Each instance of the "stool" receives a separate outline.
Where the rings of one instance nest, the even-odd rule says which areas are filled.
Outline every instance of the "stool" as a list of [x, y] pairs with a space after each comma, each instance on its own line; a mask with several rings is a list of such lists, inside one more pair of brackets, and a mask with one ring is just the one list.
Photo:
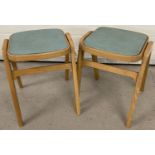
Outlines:
[[[21, 32], [16, 33], [10, 36], [9, 40], [5, 38], [3, 45], [3, 54], [5, 67], [10, 88], [14, 106], [18, 123], [18, 124], [21, 128], [23, 125], [22, 115], [21, 112], [17, 95], [14, 80], [17, 80], [19, 87], [23, 87], [21, 79], [21, 76], [34, 74], [48, 72], [52, 71], [65, 70], [65, 77], [67, 81], [69, 78], [69, 71], [72, 70], [74, 85], [75, 105], [77, 114], [79, 115], [80, 113], [80, 103], [78, 83], [75, 56], [75, 51], [73, 41], [69, 33], [65, 34], [62, 30], [56, 29], [43, 29], [41, 30], [36, 30]], [[47, 59], [51, 58], [62, 57], [60, 56], [65, 56], [65, 63], [63, 64], [52, 65], [46, 66], [42, 66], [24, 69], [18, 69], [17, 66], [17, 62], [23, 62], [35, 60]]]
[[[94, 75], [96, 80], [99, 79], [99, 69], [102, 70], [107, 71], [125, 76], [132, 78], [135, 82], [136, 84], [130, 108], [128, 115], [128, 118], [126, 124], [127, 127], [131, 127], [133, 116], [133, 114], [135, 110], [138, 98], [140, 92], [144, 90], [144, 87], [148, 69], [151, 53], [153, 42], [149, 41], [149, 39], [147, 35], [140, 33], [124, 30], [115, 28], [105, 27], [100, 27], [93, 32], [89, 32], [82, 37], [80, 41], [78, 59], [78, 76], [79, 86], [80, 86], [82, 71], [83, 66], [86, 66], [94, 68]], [[98, 56], [101, 57], [112, 60], [128, 62], [136, 62], [141, 60], [142, 61], [139, 72], [132, 71], [115, 67], [109, 65], [98, 63]], [[92, 61], [90, 60], [85, 60], [84, 57], [84, 53], [86, 52], [92, 55]]]

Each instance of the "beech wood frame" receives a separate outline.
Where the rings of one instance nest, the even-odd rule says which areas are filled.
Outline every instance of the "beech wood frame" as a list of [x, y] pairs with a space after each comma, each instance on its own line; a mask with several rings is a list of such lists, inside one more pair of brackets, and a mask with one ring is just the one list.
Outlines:
[[[88, 47], [89, 46], [85, 45], [84, 40], [93, 32], [91, 31], [87, 33], [80, 39], [78, 58], [78, 74], [79, 90], [80, 88], [81, 79], [82, 73], [82, 68], [85, 66], [89, 67], [94, 68], [94, 76], [97, 81], [99, 78], [99, 70], [109, 71], [110, 72], [129, 77], [133, 79], [136, 83], [132, 99], [130, 108], [128, 114], [126, 125], [127, 128], [131, 127], [133, 118], [133, 114], [135, 110], [139, 94], [140, 94], [140, 92], [144, 91], [144, 87], [148, 70], [149, 63], [151, 55], [153, 42], [148, 40], [146, 42], [142, 50], [138, 55], [130, 56], [123, 55], [117, 54], [114, 52], [110, 52], [98, 50], [94, 48]], [[102, 64], [97, 62], [97, 57], [99, 56], [107, 59], [116, 60], [130, 62], [136, 62], [141, 60], [142, 62], [139, 72], [132, 71], [111, 66], [106, 64]], [[92, 61], [84, 59], [84, 56], [85, 52], [90, 53], [92, 56]]]
[[[65, 79], [69, 81], [69, 71], [72, 70], [74, 86], [75, 106], [76, 111], [77, 115], [80, 115], [80, 100], [77, 74], [77, 70], [75, 56], [76, 55], [73, 41], [70, 34], [66, 32], [65, 37], [66, 35], [66, 40], [68, 43], [68, 48], [63, 50], [58, 51], [54, 51], [46, 53], [37, 54], [25, 55], [11, 55], [8, 50], [9, 40], [5, 39], [3, 43], [3, 49], [2, 47], [3, 52], [4, 62], [8, 80], [11, 92], [11, 94], [13, 101], [13, 105], [15, 110], [17, 121], [20, 128], [24, 125], [22, 117], [22, 115], [20, 107], [14, 80], [15, 81], [16, 79], [20, 88], [24, 88], [21, 80], [21, 76], [26, 75], [41, 73], [49, 72], [52, 71], [65, 70]], [[35, 67], [27, 69], [18, 69], [17, 66], [17, 62], [23, 62], [35, 60], [46, 59], [59, 57], [61, 56], [65, 56], [65, 63], [63, 64], [52, 65], [46, 66]]]

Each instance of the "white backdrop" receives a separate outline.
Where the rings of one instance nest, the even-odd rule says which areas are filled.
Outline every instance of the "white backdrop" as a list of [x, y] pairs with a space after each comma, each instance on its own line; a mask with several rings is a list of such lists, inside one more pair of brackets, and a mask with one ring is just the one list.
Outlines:
[[[66, 32], [70, 32], [72, 36], [75, 43], [76, 50], [76, 52], [78, 48], [79, 38], [88, 31], [96, 29], [96, 28], [100, 26], [96, 25], [92, 25], [84, 26], [80, 25], [74, 26], [60, 25], [62, 26], [54, 25], [56, 26], [50, 25], [19, 25], [21, 26], [12, 25], [2, 26], [1, 24], [0, 29], [0, 46], [2, 46], [2, 43], [4, 38], [8, 38], [11, 34], [16, 32], [28, 30], [34, 29], [51, 28], [59, 28], [65, 31]], [[136, 32], [141, 32], [145, 33], [149, 35], [150, 39], [151, 40], [155, 42], [155, 25], [148, 26], [140, 25], [113, 25], [112, 27], [122, 28], [124, 29], [138, 31]], [[155, 64], [155, 49], [154, 47], [151, 60], [151, 64]], [[2, 57], [2, 53], [0, 50], [0, 57]], [[55, 60], [63, 60], [59, 58]], [[109, 24], [108, 26], [110, 26]]]

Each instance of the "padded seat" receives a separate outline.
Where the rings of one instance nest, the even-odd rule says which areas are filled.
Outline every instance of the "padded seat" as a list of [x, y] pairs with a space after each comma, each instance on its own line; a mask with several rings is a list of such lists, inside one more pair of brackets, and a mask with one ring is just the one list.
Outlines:
[[56, 29], [43, 29], [39, 30], [34, 30], [22, 32], [17, 32], [10, 36], [9, 47], [9, 53], [13, 55], [26, 55], [43, 53], [57, 51], [67, 49], [69, 46], [64, 33], [62, 30]]
[[122, 55], [131, 56], [138, 55], [141, 51], [145, 44], [148, 40], [148, 36], [144, 34], [131, 31], [114, 28], [104, 27], [100, 27], [93, 32], [84, 40], [84, 44], [89, 47], [94, 48], [98, 50], [115, 53], [118, 54]]

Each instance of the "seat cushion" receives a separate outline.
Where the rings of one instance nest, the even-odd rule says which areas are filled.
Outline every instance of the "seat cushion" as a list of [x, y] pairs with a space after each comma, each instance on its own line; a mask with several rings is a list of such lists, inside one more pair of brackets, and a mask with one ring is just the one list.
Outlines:
[[36, 30], [21, 32], [14, 33], [14, 34], [10, 36], [9, 46], [9, 50], [10, 54], [17, 55], [22, 55], [37, 54], [41, 53], [57, 51], [62, 50], [68, 48], [68, 45], [67, 40], [63, 31], [58, 29], [43, 29], [39, 30]]
[[110, 52], [118, 54], [130, 56], [134, 55], [138, 55], [141, 51], [144, 46], [144, 45], [148, 39], [148, 36], [144, 34], [131, 31], [114, 28], [106, 27], [100, 27], [90, 34], [84, 41], [84, 42], [86, 46], [94, 48], [98, 50]]

